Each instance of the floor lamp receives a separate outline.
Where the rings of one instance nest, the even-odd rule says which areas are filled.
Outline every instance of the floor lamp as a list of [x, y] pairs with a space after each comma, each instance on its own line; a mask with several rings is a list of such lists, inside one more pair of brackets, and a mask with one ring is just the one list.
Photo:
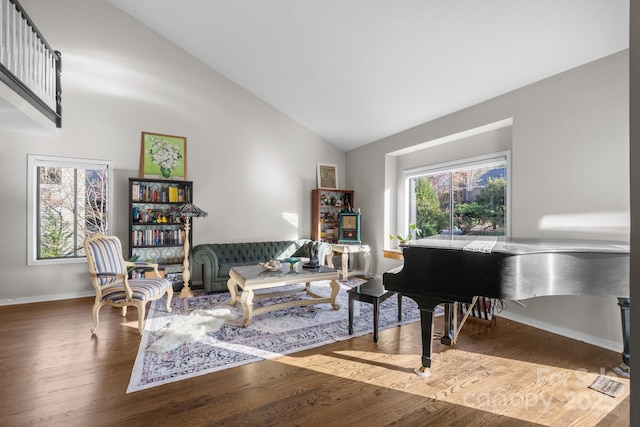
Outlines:
[[183, 287], [179, 296], [179, 298], [188, 298], [194, 296], [190, 288], [190, 270], [189, 259], [190, 243], [189, 241], [190, 225], [191, 218], [205, 217], [209, 214], [191, 203], [187, 203], [179, 206], [177, 212], [180, 217], [184, 217], [184, 256], [182, 277], [183, 281]]

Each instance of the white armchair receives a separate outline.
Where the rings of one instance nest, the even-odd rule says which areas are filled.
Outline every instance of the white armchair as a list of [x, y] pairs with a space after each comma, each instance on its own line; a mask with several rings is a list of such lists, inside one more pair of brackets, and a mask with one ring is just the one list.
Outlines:
[[[92, 334], [96, 334], [99, 322], [99, 312], [102, 306], [109, 305], [122, 308], [122, 315], [126, 316], [128, 306], [135, 306], [138, 310], [138, 323], [140, 335], [144, 329], [146, 305], [149, 301], [160, 299], [166, 294], [167, 298], [166, 306], [168, 311], [172, 311], [170, 306], [173, 293], [172, 283], [160, 276], [157, 264], [145, 263], [135, 263], [124, 260], [121, 243], [117, 237], [97, 233], [84, 241], [85, 252], [93, 285], [96, 291], [96, 296], [93, 308], [93, 326], [91, 330]], [[156, 278], [129, 279], [127, 268], [132, 266], [154, 268]]]

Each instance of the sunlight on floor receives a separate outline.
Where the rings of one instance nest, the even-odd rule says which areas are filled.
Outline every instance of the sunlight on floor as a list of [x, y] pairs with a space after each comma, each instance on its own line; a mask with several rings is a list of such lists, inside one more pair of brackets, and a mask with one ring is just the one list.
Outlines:
[[129, 327], [138, 330], [138, 319], [130, 321], [126, 320], [121, 323], [122, 326]]
[[[422, 378], [414, 374], [413, 370], [420, 361], [420, 354], [404, 354], [400, 355], [353, 351], [335, 352], [333, 356], [319, 355], [301, 357], [284, 356], [276, 361], [330, 375], [336, 375], [349, 380], [361, 381], [368, 384], [422, 396], [426, 398], [532, 422], [539, 423], [546, 418], [545, 414], [554, 414], [551, 419], [558, 419], [557, 411], [565, 411], [570, 419], [579, 421], [588, 411], [590, 421], [602, 419], [629, 395], [629, 381], [601, 368], [599, 372], [589, 372], [585, 369], [574, 370], [467, 352], [456, 349], [449, 349], [434, 355], [433, 366], [430, 377]], [[621, 392], [615, 399], [587, 387], [600, 375], [605, 375], [624, 384]], [[352, 361], [346, 369], [336, 372], [335, 358]]]

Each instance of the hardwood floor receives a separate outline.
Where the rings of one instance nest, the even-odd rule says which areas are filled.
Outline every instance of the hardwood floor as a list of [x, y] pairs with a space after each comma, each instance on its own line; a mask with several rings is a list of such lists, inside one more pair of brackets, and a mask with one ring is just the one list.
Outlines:
[[[431, 378], [419, 378], [412, 371], [419, 363], [421, 351], [419, 323], [381, 331], [377, 345], [368, 335], [272, 360], [252, 364], [129, 394], [125, 393], [140, 340], [136, 327], [137, 314], [133, 308], [124, 320], [117, 309], [103, 307], [97, 338], [90, 335], [92, 298], [0, 307], [0, 371], [2, 386], [0, 405], [0, 426], [119, 426], [157, 425], [340, 426], [348, 425], [455, 426], [629, 426], [629, 380], [615, 378], [626, 384], [620, 396], [613, 398], [589, 389], [588, 385], [601, 373], [613, 376], [612, 369], [620, 363], [620, 354], [499, 318], [492, 329], [483, 321], [471, 320], [465, 327], [455, 348], [449, 348], [434, 342], [434, 365]], [[436, 320], [436, 331], [443, 326]]]

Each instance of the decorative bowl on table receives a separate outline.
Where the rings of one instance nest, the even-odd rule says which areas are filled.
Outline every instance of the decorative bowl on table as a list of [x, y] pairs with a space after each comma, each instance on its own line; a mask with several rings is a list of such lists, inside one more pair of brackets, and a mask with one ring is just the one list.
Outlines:
[[289, 258], [284, 258], [286, 259], [282, 260], [290, 265], [290, 269], [291, 271], [295, 270], [295, 264], [300, 261], [300, 258], [296, 257], [287, 257]]
[[275, 271], [280, 269], [281, 265], [278, 261], [274, 260], [271, 260], [265, 263], [259, 263], [258, 265], [265, 270], [270, 271]]

